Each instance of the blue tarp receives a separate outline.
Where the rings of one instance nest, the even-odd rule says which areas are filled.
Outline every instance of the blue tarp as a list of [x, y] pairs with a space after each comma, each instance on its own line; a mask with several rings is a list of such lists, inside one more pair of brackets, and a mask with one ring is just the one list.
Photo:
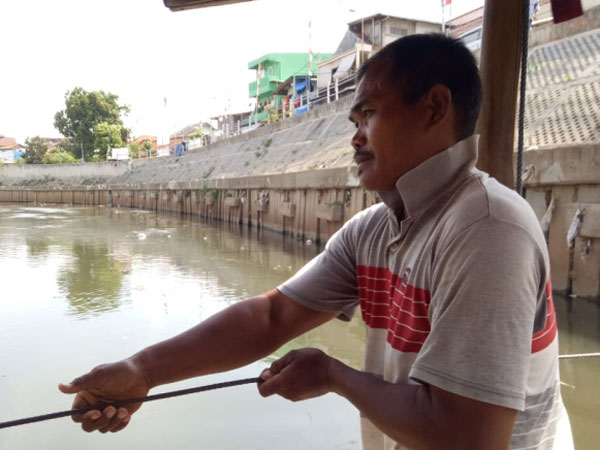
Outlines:
[[179, 143], [176, 148], [175, 152], [175, 156], [181, 156], [183, 151], [183, 144], [181, 143]]
[[299, 92], [305, 89], [306, 87], [306, 80], [301, 80], [303, 81], [297, 81], [295, 86], [296, 92]]

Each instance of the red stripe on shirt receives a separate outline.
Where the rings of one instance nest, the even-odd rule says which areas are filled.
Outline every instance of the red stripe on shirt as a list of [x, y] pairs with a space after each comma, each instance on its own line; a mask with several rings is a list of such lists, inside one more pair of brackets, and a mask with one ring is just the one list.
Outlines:
[[531, 352], [536, 353], [545, 349], [553, 342], [557, 334], [557, 323], [555, 311], [553, 303], [551, 282], [549, 281], [546, 286], [547, 305], [546, 312], [546, 322], [543, 329], [533, 335]]
[[428, 315], [428, 308], [431, 296], [429, 291], [411, 285], [405, 284], [399, 276], [390, 272], [387, 268], [358, 266], [357, 271], [358, 290], [363, 320], [371, 328], [388, 329], [387, 341], [394, 349], [405, 352], [418, 352], [421, 348], [430, 331], [430, 325]]

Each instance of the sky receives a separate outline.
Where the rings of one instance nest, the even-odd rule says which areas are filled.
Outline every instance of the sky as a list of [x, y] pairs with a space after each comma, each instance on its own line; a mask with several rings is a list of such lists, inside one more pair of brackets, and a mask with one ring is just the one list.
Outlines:
[[[130, 106], [131, 112], [124, 120], [134, 136], [146, 134], [165, 137], [188, 125], [230, 112], [249, 111], [252, 100], [248, 98], [248, 83], [255, 79], [255, 72], [247, 69], [248, 62], [268, 53], [283, 52], [334, 52], [347, 29], [347, 23], [375, 13], [380, 13], [441, 22], [441, 0], [258, 0], [220, 7], [174, 12], [165, 7], [162, 0], [1, 0], [0, 6], [0, 135], [16, 138], [21, 144], [30, 136], [61, 137], [53, 125], [54, 114], [64, 108], [66, 92], [76, 87], [111, 92], [119, 96], [119, 101]], [[483, 5], [483, 0], [453, 0], [451, 9], [446, 8], [446, 18], [457, 16]]]

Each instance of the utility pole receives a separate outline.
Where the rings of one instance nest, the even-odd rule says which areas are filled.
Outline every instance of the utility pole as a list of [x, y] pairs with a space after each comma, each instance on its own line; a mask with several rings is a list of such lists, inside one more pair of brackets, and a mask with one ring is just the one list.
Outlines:
[[445, 8], [446, 0], [441, 0], [442, 12], [442, 21], [441, 28], [442, 34], [446, 35], [445, 22]]

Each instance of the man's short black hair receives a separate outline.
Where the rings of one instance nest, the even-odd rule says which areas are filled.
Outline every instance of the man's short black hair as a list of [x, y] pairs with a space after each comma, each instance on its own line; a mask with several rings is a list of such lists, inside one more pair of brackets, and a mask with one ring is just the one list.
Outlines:
[[456, 131], [459, 141], [473, 134], [481, 105], [482, 90], [480, 77], [475, 59], [469, 50], [459, 41], [438, 33], [429, 34], [416, 34], [400, 38], [381, 49], [361, 67], [357, 75], [357, 82], [363, 78], [370, 69], [381, 64], [385, 67], [393, 84], [397, 85], [406, 103], [413, 104], [429, 92], [435, 84], [442, 84], [450, 90], [456, 115]]

